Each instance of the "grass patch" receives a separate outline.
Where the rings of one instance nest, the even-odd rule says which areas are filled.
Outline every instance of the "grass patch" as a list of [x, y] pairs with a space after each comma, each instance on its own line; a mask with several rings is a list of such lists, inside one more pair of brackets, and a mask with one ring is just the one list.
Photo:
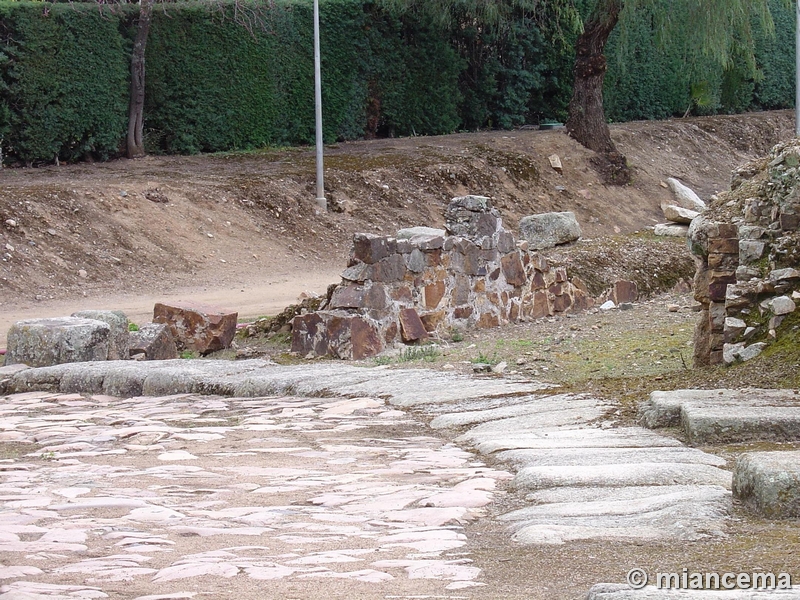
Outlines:
[[409, 362], [421, 360], [429, 362], [433, 362], [441, 355], [441, 351], [438, 347], [431, 345], [427, 346], [414, 346], [403, 349], [397, 359], [401, 362]]

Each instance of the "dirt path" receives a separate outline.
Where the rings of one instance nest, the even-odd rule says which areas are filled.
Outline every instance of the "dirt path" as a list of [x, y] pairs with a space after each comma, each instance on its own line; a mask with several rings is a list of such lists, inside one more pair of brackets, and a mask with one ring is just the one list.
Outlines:
[[186, 287], [168, 288], [161, 292], [151, 292], [101, 294], [75, 298], [20, 302], [0, 312], [0, 331], [5, 332], [16, 320], [64, 316], [80, 310], [95, 309], [122, 310], [132, 322], [140, 324], [152, 321], [154, 303], [189, 300], [221, 307], [238, 312], [240, 320], [252, 320], [260, 316], [277, 314], [287, 306], [296, 303], [300, 294], [309, 292], [324, 295], [328, 284], [339, 281], [339, 272], [332, 270], [325, 272], [304, 272], [267, 277], [265, 282], [257, 282], [252, 278], [240, 281], [227, 282], [224, 287]]

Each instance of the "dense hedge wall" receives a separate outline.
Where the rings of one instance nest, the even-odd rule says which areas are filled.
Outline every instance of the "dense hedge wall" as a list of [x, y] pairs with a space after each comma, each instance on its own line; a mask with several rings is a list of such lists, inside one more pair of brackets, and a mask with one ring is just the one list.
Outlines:
[[[374, 0], [321, 0], [324, 123], [326, 141], [388, 135], [424, 135], [493, 127], [507, 128], [548, 119], [564, 120], [571, 90], [572, 44], [577, 33], [552, 22], [544, 32], [528, 14], [518, 13], [507, 27], [490, 26], [456, 10], [446, 23], [423, 11], [393, 14]], [[156, 7], [147, 51], [145, 137], [149, 152], [184, 153], [312, 142], [314, 130], [311, 0], [280, 0], [264, 16], [264, 27], [243, 28], [228, 5], [213, 11], [191, 3]], [[95, 3], [52, 4], [0, 1], [0, 141], [4, 154], [24, 162], [76, 160], [90, 154], [100, 159], [118, 153], [126, 130], [130, 51], [135, 30], [135, 6], [102, 12]], [[683, 114], [690, 106], [695, 114], [792, 106], [794, 91], [794, 13], [779, 0], [770, 0], [777, 31], [774, 38], [757, 31], [756, 55], [763, 77], [753, 81], [735, 68], [724, 71], [676, 39], [658, 44], [647, 10], [628, 11], [607, 47], [609, 66], [605, 93], [607, 116], [612, 120], [662, 118]], [[587, 0], [576, 0], [578, 8], [588, 6]]]
[[124, 40], [119, 31], [119, 16], [101, 13], [97, 6], [63, 5], [44, 5], [40, 3], [14, 2], [0, 4], [0, 135], [4, 135], [3, 147], [22, 161], [53, 160], [56, 156], [66, 160], [78, 159], [91, 152], [102, 158], [117, 152], [121, 133], [126, 127], [129, 88], [128, 80], [129, 62]]

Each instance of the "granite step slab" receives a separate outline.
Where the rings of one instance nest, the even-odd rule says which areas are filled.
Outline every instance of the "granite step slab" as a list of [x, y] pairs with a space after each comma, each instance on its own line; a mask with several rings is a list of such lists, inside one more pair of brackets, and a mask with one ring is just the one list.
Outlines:
[[682, 463], [705, 464], [723, 468], [726, 463], [725, 459], [706, 453], [694, 448], [682, 447], [658, 447], [656, 448], [570, 448], [548, 449], [522, 449], [499, 452], [495, 458], [512, 465], [516, 470], [531, 466], [584, 466], [622, 464], [636, 462], [659, 463]]
[[737, 458], [733, 476], [733, 494], [758, 515], [771, 519], [784, 519], [800, 517], [800, 451], [748, 452]]
[[681, 411], [681, 422], [689, 443], [695, 445], [735, 443], [753, 441], [772, 441], [783, 442], [800, 440], [800, 406], [754, 406], [738, 404], [725, 406], [706, 406], [684, 405]]

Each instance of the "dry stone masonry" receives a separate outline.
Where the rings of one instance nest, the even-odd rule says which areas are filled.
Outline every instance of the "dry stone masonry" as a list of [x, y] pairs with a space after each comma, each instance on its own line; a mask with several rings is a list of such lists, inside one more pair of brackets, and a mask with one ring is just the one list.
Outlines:
[[[445, 211], [446, 229], [416, 228], [401, 230], [396, 237], [356, 233], [348, 267], [323, 310], [295, 317], [293, 323], [292, 350], [304, 356], [328, 355], [346, 359], [362, 359], [376, 355], [396, 342], [411, 343], [423, 341], [430, 336], [443, 336], [447, 331], [494, 327], [531, 318], [540, 318], [594, 306], [595, 302], [579, 280], [568, 281], [566, 268], [550, 266], [545, 258], [528, 250], [528, 241], [517, 242], [513, 234], [503, 227], [501, 216], [487, 197], [465, 196], [453, 200]], [[616, 293], [623, 302], [637, 299], [635, 287], [623, 286]]]
[[689, 243], [698, 265], [695, 280], [695, 297], [703, 306], [695, 337], [695, 363], [699, 365], [729, 363], [753, 358], [761, 352], [767, 340], [775, 338], [777, 329], [788, 315], [794, 312], [800, 293], [800, 247], [798, 233], [800, 222], [800, 139], [775, 146], [768, 157], [745, 165], [734, 172], [730, 192], [721, 194], [708, 211], [694, 220], [690, 228]]

